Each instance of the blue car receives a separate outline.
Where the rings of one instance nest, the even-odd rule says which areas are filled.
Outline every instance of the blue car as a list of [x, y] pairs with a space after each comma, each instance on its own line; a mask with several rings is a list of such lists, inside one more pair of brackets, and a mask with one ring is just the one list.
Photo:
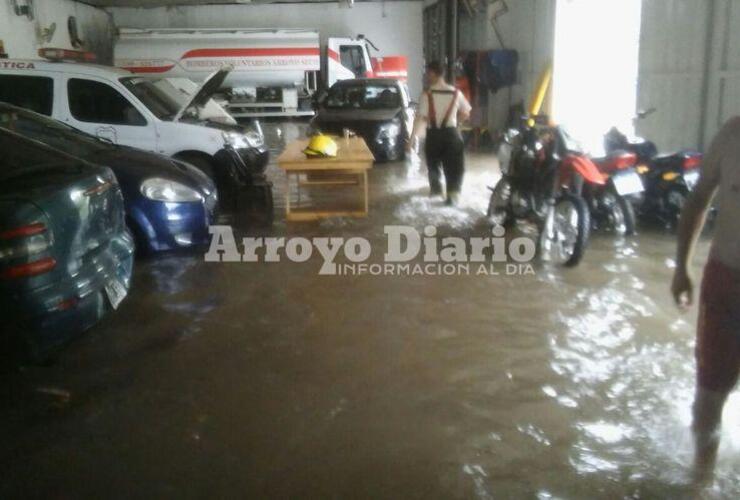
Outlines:
[[33, 361], [41, 361], [68, 339], [92, 326], [111, 308], [117, 308], [127, 294], [130, 283], [135, 242], [125, 226], [123, 200], [116, 178], [110, 169], [88, 163], [60, 152], [45, 145], [0, 128], [0, 268], [0, 311], [3, 319], [2, 352], [17, 351], [18, 345]]
[[155, 252], [207, 244], [209, 240], [208, 226], [213, 222], [217, 203], [217, 192], [212, 180], [195, 167], [180, 161], [161, 155], [111, 143], [85, 133], [42, 115], [4, 103], [0, 103], [0, 128], [9, 130], [95, 164], [110, 167], [116, 175], [124, 199], [127, 224], [135, 238], [139, 249], [145, 252]]

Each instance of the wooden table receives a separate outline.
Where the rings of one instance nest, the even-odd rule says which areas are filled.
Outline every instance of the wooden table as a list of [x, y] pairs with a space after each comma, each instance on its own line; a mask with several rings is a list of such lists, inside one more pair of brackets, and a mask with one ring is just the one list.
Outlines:
[[[289, 144], [278, 158], [278, 166], [286, 171], [286, 219], [290, 221], [305, 221], [337, 216], [367, 217], [368, 213], [369, 198], [368, 193], [368, 170], [372, 168], [374, 156], [362, 138], [353, 137], [348, 139], [334, 138], [338, 146], [337, 156], [332, 158], [317, 157], [308, 159], [303, 152], [308, 143], [308, 139], [295, 141]], [[362, 207], [354, 210], [321, 210], [307, 209], [291, 210], [291, 177], [294, 177], [299, 194], [301, 186], [359, 186], [362, 198]], [[307, 176], [305, 180], [300, 179], [303, 175]]]

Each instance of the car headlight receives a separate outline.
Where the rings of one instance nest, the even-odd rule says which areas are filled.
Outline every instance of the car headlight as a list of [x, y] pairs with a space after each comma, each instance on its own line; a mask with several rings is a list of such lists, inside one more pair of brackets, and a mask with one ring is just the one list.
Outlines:
[[400, 124], [396, 121], [394, 121], [389, 123], [381, 125], [379, 129], [378, 137], [380, 140], [391, 139], [396, 139], [400, 131]]
[[260, 148], [264, 146], [264, 140], [263, 136], [259, 133], [255, 131], [248, 131], [246, 134], [246, 139], [250, 146], [256, 148]]
[[253, 142], [253, 147], [262, 147], [265, 145], [264, 134], [259, 120], [254, 119], [251, 124], [251, 130], [248, 130], [247, 135], [248, 139]]
[[224, 131], [222, 134], [225, 144], [231, 146], [236, 149], [251, 147], [252, 148], [263, 148], [265, 144], [263, 131], [260, 122], [257, 120], [253, 120], [250, 124], [241, 131]]
[[254, 130], [250, 130], [243, 133], [237, 132], [223, 132], [222, 135], [225, 145], [229, 145], [235, 149], [240, 149], [249, 147], [254, 148], [260, 148], [264, 146], [264, 136], [258, 131]]
[[225, 145], [229, 145], [235, 149], [240, 149], [245, 148], [250, 146], [246, 134], [238, 132], [223, 132], [222, 135]]
[[202, 201], [202, 195], [195, 190], [178, 182], [160, 178], [151, 178], [144, 181], [141, 186], [141, 192], [146, 198], [157, 201], [170, 202], [195, 202]]

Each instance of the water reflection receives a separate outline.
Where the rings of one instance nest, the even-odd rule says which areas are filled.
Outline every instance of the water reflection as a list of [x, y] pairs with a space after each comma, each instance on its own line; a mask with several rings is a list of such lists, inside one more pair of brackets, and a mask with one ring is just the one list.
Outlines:
[[[667, 301], [667, 290], [658, 288], [662, 295], [655, 295], [656, 286], [645, 282], [642, 272], [647, 263], [637, 258], [626, 262], [606, 264], [605, 270], [617, 276], [604, 287], [573, 290], [573, 299], [552, 317], [559, 330], [551, 335], [550, 344], [553, 354], [552, 369], [562, 377], [562, 385], [548, 388], [545, 392], [552, 397], [565, 393], [582, 408], [599, 407], [600, 420], [594, 421], [575, 419], [574, 426], [578, 434], [571, 451], [571, 464], [581, 474], [599, 474], [619, 480], [639, 481], [651, 477], [678, 486], [688, 486], [692, 455], [692, 442], [689, 428], [694, 386], [693, 339], [693, 318], [680, 317]], [[724, 492], [740, 490], [737, 474], [738, 397], [734, 395], [732, 407], [726, 408], [721, 459], [717, 469], [718, 482]], [[663, 274], [669, 277], [670, 265], [666, 261]], [[637, 239], [644, 244], [647, 237]]]

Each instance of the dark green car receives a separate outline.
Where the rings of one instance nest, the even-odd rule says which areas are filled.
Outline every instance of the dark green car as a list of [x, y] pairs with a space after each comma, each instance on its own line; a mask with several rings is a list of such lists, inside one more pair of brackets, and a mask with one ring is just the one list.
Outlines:
[[0, 129], [0, 265], [0, 307], [3, 313], [3, 339], [7, 349], [19, 344], [33, 360], [43, 360], [66, 340], [92, 326], [111, 308], [116, 308], [127, 294], [131, 277], [134, 245], [124, 223], [123, 199], [115, 177], [109, 168], [92, 165], [7, 130]]

